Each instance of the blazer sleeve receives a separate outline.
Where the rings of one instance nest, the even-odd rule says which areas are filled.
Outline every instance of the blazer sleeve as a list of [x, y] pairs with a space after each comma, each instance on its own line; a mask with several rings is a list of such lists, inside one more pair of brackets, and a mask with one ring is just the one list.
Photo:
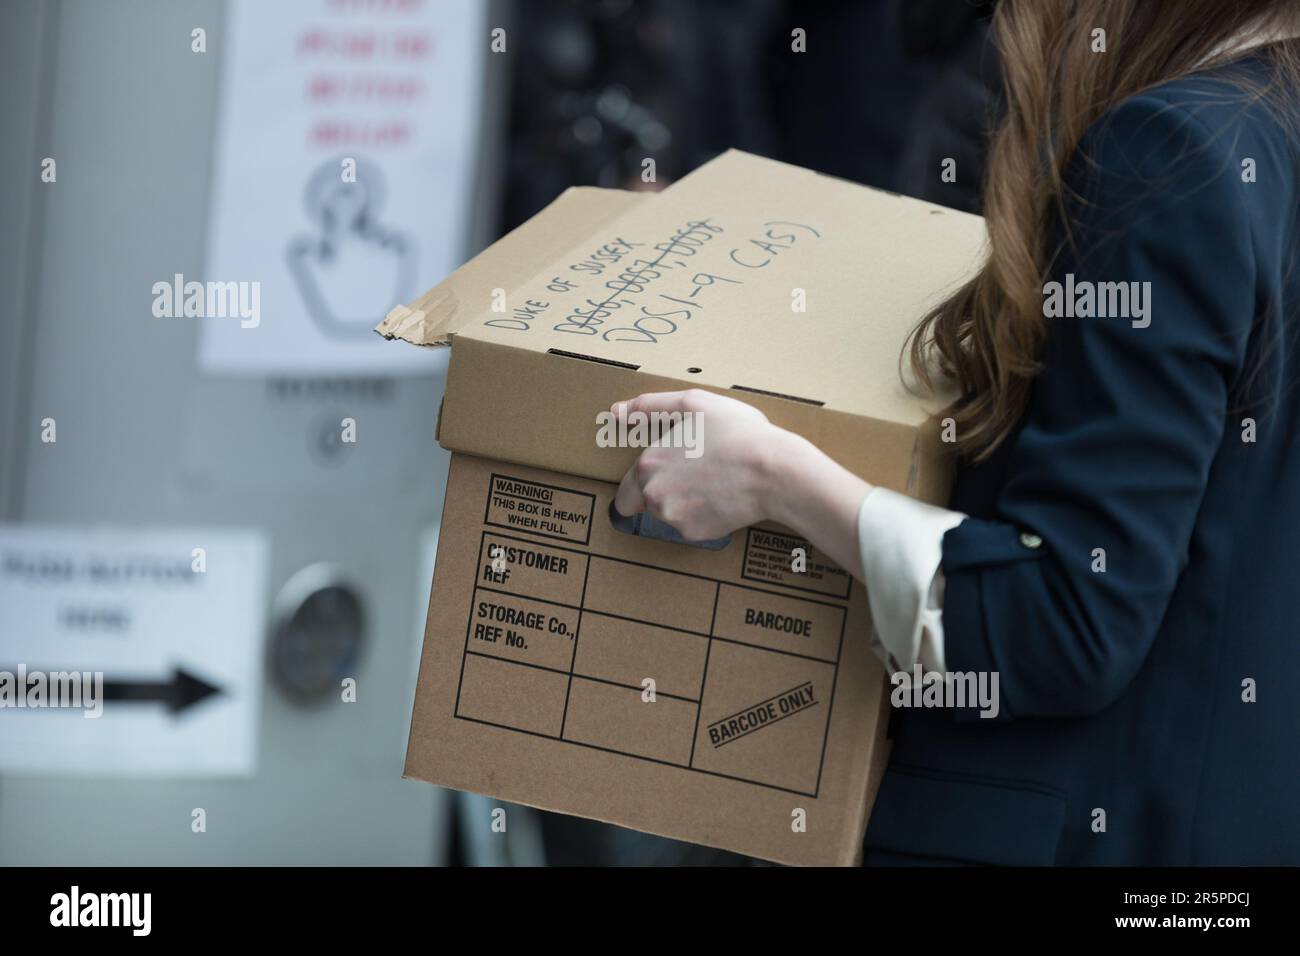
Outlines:
[[1213, 458], [1227, 426], [1228, 396], [1244, 359], [1255, 311], [1255, 264], [1240, 168], [1230, 133], [1209, 130], [1191, 112], [1144, 94], [1112, 110], [1088, 131], [1067, 172], [1063, 238], [1050, 268], [1050, 280], [1062, 283], [1145, 283], [1146, 317], [1048, 317], [1048, 336], [1029, 408], [1007, 457], [1007, 470], [993, 520], [968, 519], [944, 534], [942, 566], [946, 581], [942, 619], [948, 669], [998, 672], [1002, 718], [1094, 714], [1121, 696], [1148, 654], [1183, 566]]

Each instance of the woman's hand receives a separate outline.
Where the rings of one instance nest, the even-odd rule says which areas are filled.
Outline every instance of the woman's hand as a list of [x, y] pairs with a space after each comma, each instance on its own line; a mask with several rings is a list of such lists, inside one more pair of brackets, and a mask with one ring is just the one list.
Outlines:
[[619, 422], [632, 413], [678, 413], [695, 415], [694, 448], [682, 448], [681, 434], [661, 437], [660, 444], [646, 449], [620, 483], [614, 502], [617, 511], [626, 516], [645, 510], [675, 528], [685, 539], [697, 541], [720, 537], [763, 520], [774, 520], [799, 533], [851, 574], [861, 578], [862, 565], [857, 538], [857, 514], [870, 485], [836, 463], [805, 439], [772, 425], [760, 411], [744, 403], [703, 390], [695, 389], [677, 392], [649, 393], [615, 405], [612, 410]]
[[[621, 423], [631, 415], [677, 414], [695, 419], [684, 432], [681, 423], [643, 452], [621, 482], [615, 498], [615, 508], [626, 516], [647, 510], [691, 541], [715, 538], [771, 517], [771, 497], [774, 447], [788, 434], [772, 425], [760, 411], [744, 403], [703, 390], [692, 389], [678, 392], [649, 393], [613, 406], [612, 411]], [[692, 448], [681, 447], [684, 435], [694, 439]]]

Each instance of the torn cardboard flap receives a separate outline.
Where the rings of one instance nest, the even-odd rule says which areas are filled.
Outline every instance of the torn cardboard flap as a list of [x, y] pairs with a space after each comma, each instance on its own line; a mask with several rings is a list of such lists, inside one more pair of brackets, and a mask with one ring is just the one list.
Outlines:
[[654, 198], [652, 194], [588, 187], [571, 187], [533, 218], [516, 228], [413, 302], [393, 308], [375, 330], [386, 338], [421, 346], [446, 347], [460, 327], [487, 311], [495, 289], [502, 289], [509, 299], [516, 286], [543, 267], [553, 255], [555, 236], [579, 237], [590, 234], [636, 205]]

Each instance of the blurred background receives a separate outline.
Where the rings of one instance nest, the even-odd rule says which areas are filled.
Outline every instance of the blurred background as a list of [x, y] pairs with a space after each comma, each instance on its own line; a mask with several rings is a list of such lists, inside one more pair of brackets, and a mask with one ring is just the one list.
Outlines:
[[[370, 330], [392, 305], [412, 299], [573, 184], [657, 190], [731, 146], [975, 212], [984, 141], [997, 108], [996, 63], [986, 35], [991, 4], [964, 0], [862, 0], [808, 4], [748, 0], [6, 0], [0, 13], [0, 549], [0, 669], [102, 670], [110, 692], [100, 720], [54, 711], [0, 709], [0, 864], [747, 864], [747, 859], [571, 818], [511, 808], [506, 837], [490, 832], [492, 802], [400, 779], [448, 460], [433, 438], [446, 355], [380, 340]], [[230, 283], [229, 313], [186, 309], [190, 283]], [[947, 157], [962, 171], [954, 183], [940, 176]]]

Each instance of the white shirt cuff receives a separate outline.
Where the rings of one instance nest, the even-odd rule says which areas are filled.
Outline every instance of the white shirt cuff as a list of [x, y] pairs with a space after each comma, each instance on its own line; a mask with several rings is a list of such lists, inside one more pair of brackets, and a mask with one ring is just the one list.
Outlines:
[[966, 514], [936, 507], [883, 488], [872, 487], [859, 508], [857, 531], [873, 625], [872, 648], [892, 672], [911, 671], [918, 662], [924, 670], [945, 671], [942, 612], [944, 582], [941, 567], [943, 534], [966, 518]]

